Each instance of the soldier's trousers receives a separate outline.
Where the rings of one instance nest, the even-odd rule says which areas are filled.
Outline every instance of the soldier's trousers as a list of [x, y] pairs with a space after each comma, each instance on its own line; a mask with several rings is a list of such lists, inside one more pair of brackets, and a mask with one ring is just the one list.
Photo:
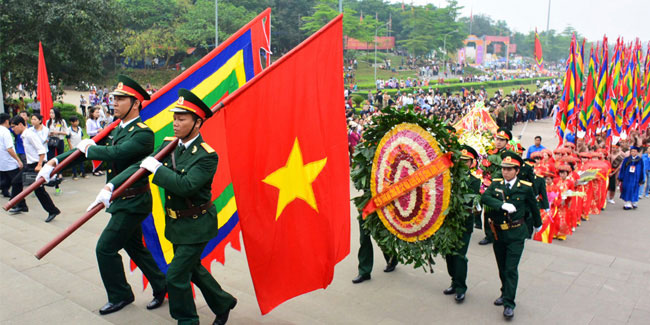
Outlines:
[[122, 258], [119, 252], [123, 248], [141, 270], [151, 284], [154, 294], [161, 292], [165, 287], [165, 277], [156, 264], [149, 250], [144, 247], [142, 239], [141, 221], [147, 216], [137, 216], [123, 212], [117, 212], [112, 214], [110, 221], [100, 236], [96, 248], [96, 253], [100, 274], [108, 296], [108, 302], [117, 303], [124, 300], [129, 300], [133, 298], [133, 293], [130, 286], [126, 280]]
[[174, 256], [168, 268], [166, 276], [169, 299], [169, 307], [171, 316], [178, 321], [178, 324], [198, 324], [199, 320], [194, 301], [192, 288], [190, 281], [194, 283], [200, 290], [210, 309], [216, 314], [220, 314], [224, 313], [230, 309], [235, 300], [233, 296], [223, 290], [218, 283], [201, 263], [201, 255], [207, 243], [192, 244], [173, 245], [174, 252]]
[[[499, 276], [502, 284], [501, 290], [504, 306], [508, 307], [515, 308], [515, 298], [518, 281], [518, 265], [524, 248], [525, 236], [519, 236], [519, 238], [501, 238], [508, 237], [503, 231], [499, 231], [499, 239], [494, 241], [493, 248], [499, 272]], [[522, 227], [518, 229], [508, 230], [511, 231], [520, 231], [527, 232], [527, 229]]]
[[[370, 235], [363, 229], [363, 225], [364, 221], [359, 217], [360, 241], [360, 245], [358, 253], [358, 258], [359, 262], [358, 267], [358, 275], [368, 275], [372, 272], [374, 261], [374, 256], [372, 243]], [[385, 253], [383, 253], [385, 259], [388, 265], [397, 265], [397, 258], [391, 258], [391, 256]]]
[[461, 239], [463, 244], [455, 253], [445, 256], [448, 273], [452, 279], [451, 285], [456, 291], [456, 293], [465, 293], [467, 290], [466, 280], [467, 276], [467, 270], [468, 260], [466, 256], [471, 236], [471, 232], [464, 232]]

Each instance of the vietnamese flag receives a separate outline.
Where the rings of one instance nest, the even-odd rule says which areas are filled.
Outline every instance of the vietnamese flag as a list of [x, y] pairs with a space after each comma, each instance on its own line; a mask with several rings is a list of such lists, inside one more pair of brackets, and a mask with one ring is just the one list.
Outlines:
[[341, 72], [343, 68], [342, 19], [340, 15], [224, 100], [226, 138], [232, 182], [238, 209], [246, 254], [260, 310], [264, 315], [286, 300], [329, 285], [333, 278], [334, 266], [350, 253], [350, 211], [349, 170], [346, 123]]
[[38, 65], [37, 88], [37, 99], [39, 100], [41, 109], [40, 108], [40, 113], [44, 119], [42, 121], [44, 125], [49, 119], [50, 117], [50, 110], [53, 106], [50, 86], [49, 84], [47, 71], [45, 63], [42, 45], [39, 40], [39, 60]]

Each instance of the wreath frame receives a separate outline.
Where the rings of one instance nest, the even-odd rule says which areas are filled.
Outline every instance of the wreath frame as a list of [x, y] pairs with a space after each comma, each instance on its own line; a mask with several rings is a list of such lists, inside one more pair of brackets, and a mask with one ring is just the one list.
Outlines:
[[381, 110], [380, 114], [373, 117], [371, 123], [367, 125], [361, 141], [355, 148], [351, 168], [351, 177], [356, 189], [362, 191], [362, 195], [352, 198], [361, 218], [361, 212], [371, 198], [370, 181], [373, 162], [377, 147], [384, 135], [397, 125], [403, 123], [411, 123], [419, 125], [433, 136], [438, 142], [442, 153], [451, 152], [453, 164], [450, 168], [450, 176], [451, 192], [449, 206], [444, 212], [446, 216], [444, 222], [437, 232], [425, 240], [410, 242], [405, 241], [392, 234], [383, 224], [375, 211], [371, 214], [361, 223], [363, 228], [359, 231], [366, 231], [373, 237], [382, 251], [397, 258], [400, 263], [423, 269], [426, 272], [433, 273], [434, 258], [438, 255], [444, 256], [454, 254], [462, 244], [461, 238], [465, 229], [466, 219], [472, 217], [469, 207], [473, 206], [479, 202], [480, 195], [469, 190], [470, 169], [464, 164], [458, 163], [460, 156], [460, 146], [456, 134], [450, 132], [445, 128], [446, 124], [436, 117], [430, 119], [409, 110], [402, 111], [390, 107]]

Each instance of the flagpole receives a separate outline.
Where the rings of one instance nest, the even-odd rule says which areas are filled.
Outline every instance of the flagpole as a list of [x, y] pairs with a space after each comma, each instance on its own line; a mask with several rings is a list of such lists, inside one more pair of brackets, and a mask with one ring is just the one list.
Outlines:
[[215, 0], [215, 48], [217, 48], [218, 44], [218, 0]]
[[548, 49], [548, 40], [550, 36], [549, 32], [550, 16], [551, 0], [549, 0], [548, 4], [547, 21], [547, 27], [546, 44], [545, 44]]
[[[0, 105], [0, 109], [6, 113], [10, 113], [4, 108], [4, 95], [2, 85], [2, 78], [0, 77]], [[1, 77], [2, 73], [0, 68], [0, 75]]]

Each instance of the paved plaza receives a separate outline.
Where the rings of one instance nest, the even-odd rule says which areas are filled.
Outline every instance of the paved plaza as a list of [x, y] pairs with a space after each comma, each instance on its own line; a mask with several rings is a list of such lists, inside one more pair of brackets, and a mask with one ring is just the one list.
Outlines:
[[[467, 296], [463, 304], [457, 304], [452, 297], [441, 294], [450, 282], [443, 258], [437, 258], [434, 275], [400, 264], [394, 273], [382, 273], [384, 265], [380, 250], [375, 246], [375, 268], [370, 281], [355, 285], [350, 282], [356, 275], [359, 230], [354, 211], [351, 220], [351, 254], [336, 267], [334, 279], [330, 287], [300, 296], [281, 305], [264, 317], [258, 309], [244, 251], [240, 252], [227, 247], [225, 266], [215, 262], [212, 268], [213, 275], [225, 289], [240, 300], [230, 316], [229, 324], [495, 324], [506, 322], [502, 315], [503, 308], [491, 304], [499, 295], [500, 283], [491, 246], [478, 246], [484, 234], [480, 229], [474, 232], [468, 253], [469, 267]], [[150, 288], [143, 289], [141, 271], [126, 272], [136, 297], [136, 301], [119, 312], [101, 317], [97, 311], [106, 301], [106, 295], [98, 273], [94, 250], [98, 237], [110, 216], [102, 211], [44, 258], [38, 261], [32, 254], [84, 213], [86, 208], [104, 184], [105, 177], [92, 177], [76, 181], [67, 178], [62, 185], [62, 194], [54, 197], [52, 189], [47, 189], [63, 213], [50, 223], [42, 222], [47, 215], [33, 195], [28, 196], [29, 213], [12, 215], [0, 210], [0, 324], [172, 324], [167, 302], [159, 309], [148, 311], [145, 307], [152, 297]], [[565, 242], [555, 241], [551, 245], [528, 240], [521, 263], [514, 322], [524, 324], [650, 324], [650, 199], [640, 200], [638, 210], [623, 211], [620, 198], [615, 205], [608, 205], [605, 211], [586, 222]], [[526, 147], [532, 144], [534, 135], [543, 135], [543, 145], [554, 148], [557, 140], [552, 139], [552, 120], [529, 123], [521, 140]], [[210, 324], [214, 317], [197, 289], [197, 307], [203, 324]], [[519, 135], [523, 125], [518, 125], [512, 135]], [[358, 192], [351, 186], [353, 197]], [[126, 256], [123, 263], [129, 268]]]

